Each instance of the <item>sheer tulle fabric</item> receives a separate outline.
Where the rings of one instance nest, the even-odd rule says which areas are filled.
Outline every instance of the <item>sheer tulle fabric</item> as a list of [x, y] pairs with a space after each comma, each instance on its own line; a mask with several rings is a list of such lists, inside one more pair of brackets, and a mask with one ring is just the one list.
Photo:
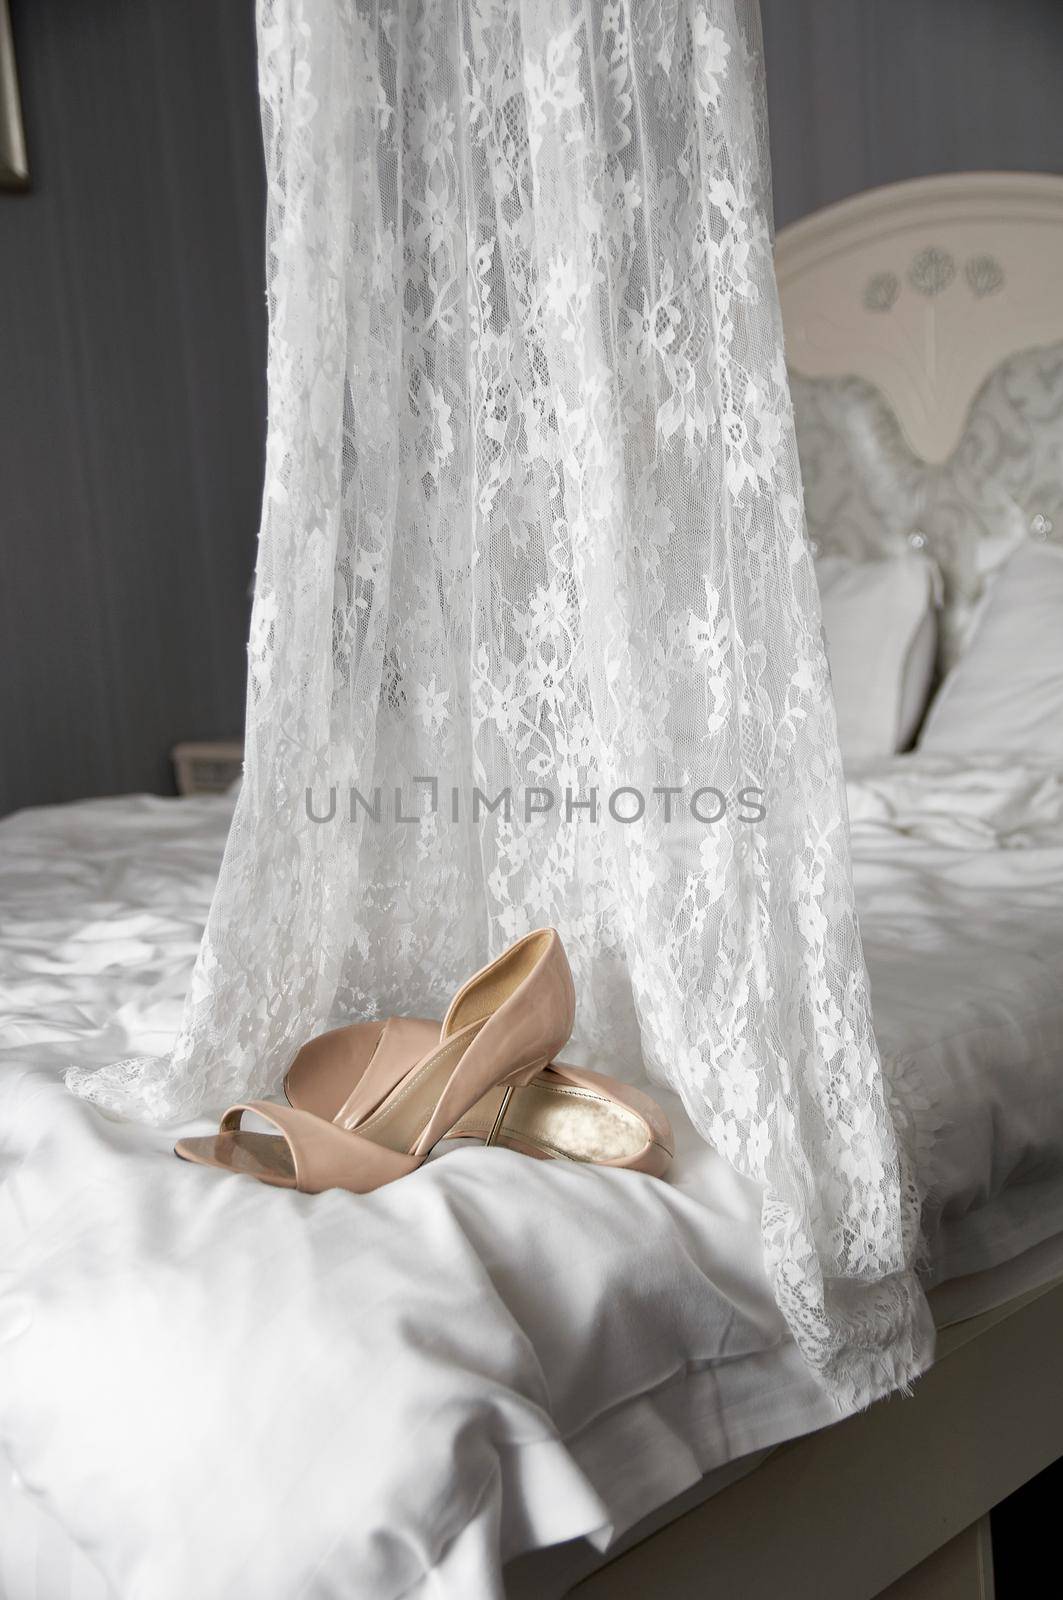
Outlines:
[[[922, 1301], [909, 1269], [917, 1213], [877, 1059], [850, 878], [842, 779], [802, 502], [771, 257], [767, 168], [755, 18], [729, 1], [448, 0], [377, 7], [351, 0], [259, 0], [260, 66], [269, 193], [270, 412], [265, 500], [250, 645], [246, 773], [178, 1044], [168, 1062], [124, 1062], [72, 1085], [112, 1111], [163, 1122], [274, 1090], [296, 1047], [329, 1022], [397, 1011], [440, 1015], [459, 980], [521, 932], [546, 923], [561, 929], [579, 988], [576, 1050], [611, 1073], [647, 1071], [678, 1091], [702, 1135], [766, 1187], [763, 1240], [779, 1301], [807, 1358], [837, 1392], [867, 1397], [913, 1374], [922, 1359]], [[726, 803], [712, 824], [691, 814], [693, 792], [712, 786]], [[721, 799], [702, 794], [699, 816], [716, 816]]]

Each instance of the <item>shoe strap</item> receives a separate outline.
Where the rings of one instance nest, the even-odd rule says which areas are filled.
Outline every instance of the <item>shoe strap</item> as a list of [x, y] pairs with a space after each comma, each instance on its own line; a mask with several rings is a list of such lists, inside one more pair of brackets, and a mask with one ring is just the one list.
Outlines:
[[251, 1101], [230, 1106], [221, 1120], [219, 1132], [234, 1134], [239, 1130], [244, 1113], [250, 1112], [269, 1122], [283, 1137], [291, 1153], [297, 1190], [308, 1193], [318, 1193], [334, 1187], [363, 1194], [416, 1170], [420, 1160], [391, 1150], [299, 1109], [270, 1102]]

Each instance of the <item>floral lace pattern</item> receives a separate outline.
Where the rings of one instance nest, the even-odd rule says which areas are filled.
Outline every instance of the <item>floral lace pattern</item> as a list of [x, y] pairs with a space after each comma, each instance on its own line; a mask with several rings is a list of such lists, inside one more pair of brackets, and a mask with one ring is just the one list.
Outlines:
[[[613, 1073], [647, 1071], [679, 1092], [702, 1135], [766, 1187], [763, 1242], [779, 1301], [808, 1360], [835, 1391], [869, 1397], [909, 1377], [925, 1358], [923, 1305], [910, 1268], [912, 1215], [875, 1047], [850, 877], [842, 782], [802, 500], [771, 255], [766, 147], [755, 14], [732, 0], [539, 1], [474, 0], [370, 6], [362, 0], [260, 0], [260, 68], [269, 188], [270, 409], [266, 493], [252, 625], [245, 777], [177, 1048], [169, 1062], [127, 1063], [75, 1086], [112, 1110], [162, 1121], [274, 1090], [296, 1047], [329, 1022], [396, 1011], [440, 1015], [458, 981], [523, 930], [550, 922], [562, 930], [580, 994], [574, 1050]], [[728, 802], [722, 820], [705, 826], [677, 796], [713, 785]], [[536, 791], [534, 812], [470, 811], [471, 785], [488, 797]], [[624, 788], [648, 800], [640, 821], [617, 821], [605, 798]], [[743, 788], [763, 791], [760, 820], [732, 802]], [[422, 815], [405, 821], [415, 778]]]

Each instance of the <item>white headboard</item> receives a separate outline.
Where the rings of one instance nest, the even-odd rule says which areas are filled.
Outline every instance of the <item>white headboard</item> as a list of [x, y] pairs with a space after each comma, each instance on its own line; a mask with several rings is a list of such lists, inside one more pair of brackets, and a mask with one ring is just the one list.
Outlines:
[[804, 482], [808, 528], [813, 550], [868, 558], [915, 548], [934, 557], [944, 581], [942, 666], [947, 667], [962, 649], [988, 576], [1023, 538], [1063, 541], [1063, 177], [1022, 174], [976, 173], [922, 179], [869, 192], [825, 209], [778, 234], [776, 263]]
[[875, 386], [886, 398], [912, 450], [925, 461], [941, 464], [956, 447], [971, 403], [986, 379], [1010, 354], [1063, 341], [1063, 177], [1017, 173], [969, 173], [932, 177], [883, 187], [831, 206], [779, 232], [775, 258], [790, 369], [808, 377], [859, 376]]

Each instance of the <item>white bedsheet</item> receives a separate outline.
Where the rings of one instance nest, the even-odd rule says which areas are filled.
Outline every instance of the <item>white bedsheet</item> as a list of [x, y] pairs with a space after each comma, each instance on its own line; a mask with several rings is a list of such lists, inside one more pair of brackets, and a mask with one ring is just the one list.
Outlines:
[[[674, 1107], [682, 1147], [672, 1183], [524, 1160], [508, 1152], [457, 1151], [376, 1197], [298, 1197], [181, 1166], [168, 1154], [172, 1138], [107, 1122], [60, 1088], [62, 1067], [164, 1048], [173, 1033], [225, 832], [226, 804], [139, 798], [26, 813], [0, 825], [0, 1443], [28, 1491], [84, 1550], [120, 1600], [252, 1593], [259, 1597], [500, 1593], [500, 1563], [521, 1550], [583, 1534], [600, 1544], [717, 1465], [826, 1422], [833, 1414], [786, 1340], [758, 1259], [757, 1193], [699, 1143]], [[908, 761], [868, 777], [852, 791], [858, 884], [879, 1036], [899, 1064], [900, 1090], [939, 1137], [922, 1152], [936, 1189], [931, 1232], [936, 1277], [978, 1270], [1063, 1227], [1063, 1028], [1058, 1013], [1063, 967], [1063, 810], [1056, 780], [1012, 769], [977, 773]]]
[[971, 767], [951, 758], [913, 756], [893, 760], [849, 785], [855, 879], [878, 1039], [900, 1089], [915, 1104], [923, 1137], [920, 1166], [930, 1197], [925, 1214], [932, 1282], [989, 1269], [1063, 1228], [1063, 775], [1010, 761]]
[[501, 1594], [501, 1563], [521, 1550], [586, 1534], [600, 1543], [722, 1461], [828, 1421], [834, 1413], [795, 1354], [765, 1281], [759, 1253], [759, 1197], [676, 1116], [681, 1150], [668, 1186], [634, 1174], [528, 1161], [508, 1151], [457, 1150], [375, 1196], [295, 1196], [177, 1163], [169, 1135], [107, 1121], [61, 1086], [64, 1065], [162, 1049], [172, 1037], [225, 832], [225, 804], [134, 799], [27, 813], [0, 825], [3, 1009], [0, 1091], [0, 1441], [27, 1492], [73, 1537], [122, 1600], [364, 1596]]

